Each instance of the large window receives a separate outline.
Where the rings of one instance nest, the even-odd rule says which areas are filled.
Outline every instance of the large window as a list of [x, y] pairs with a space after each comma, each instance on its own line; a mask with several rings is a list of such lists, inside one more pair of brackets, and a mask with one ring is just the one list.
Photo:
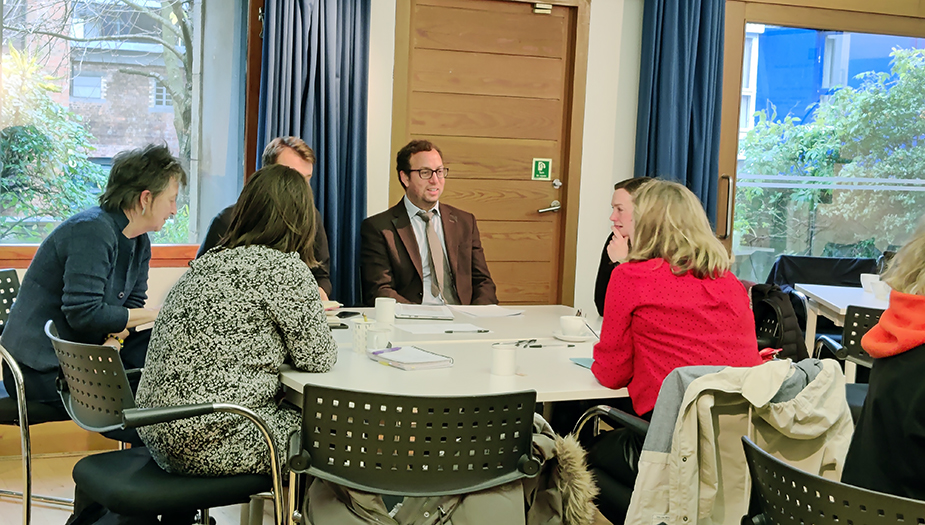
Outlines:
[[[205, 222], [234, 195], [239, 187], [235, 171], [217, 167], [231, 189], [228, 195], [198, 195], [202, 177], [208, 177], [210, 168], [197, 159], [203, 156], [202, 148], [215, 148], [217, 142], [227, 139], [221, 151], [241, 151], [244, 133], [229, 134], [228, 129], [241, 129], [244, 117], [238, 92], [243, 90], [244, 55], [242, 51], [244, 0], [18, 0], [4, 2], [3, 83], [0, 143], [4, 158], [0, 192], [0, 244], [37, 243], [64, 219], [94, 204], [106, 181], [111, 158], [120, 151], [137, 148], [149, 143], [165, 143], [182, 162], [192, 181], [179, 198], [177, 216], [151, 238], [153, 242], [171, 244], [198, 243], [200, 222]], [[221, 20], [221, 31], [207, 28], [203, 22], [208, 7], [229, 15], [234, 24]], [[200, 58], [206, 48], [222, 70], [214, 75]], [[209, 108], [202, 103], [204, 84], [210, 93]], [[225, 116], [223, 120], [209, 118], [211, 111]], [[240, 121], [227, 121], [239, 114]], [[210, 137], [204, 147], [202, 137]]]
[[746, 15], [743, 47], [735, 168], [734, 220], [731, 240], [736, 259], [736, 274], [742, 278], [763, 282], [776, 256], [783, 253], [819, 256], [874, 257], [903, 245], [925, 211], [925, 144], [925, 39], [910, 34], [896, 35], [871, 26], [869, 31], [839, 31], [839, 21], [854, 29], [863, 24], [865, 15], [840, 13], [838, 17], [802, 18], [803, 24], [768, 23], [776, 18], [787, 23], [801, 16], [776, 15], [764, 6], [753, 19]]

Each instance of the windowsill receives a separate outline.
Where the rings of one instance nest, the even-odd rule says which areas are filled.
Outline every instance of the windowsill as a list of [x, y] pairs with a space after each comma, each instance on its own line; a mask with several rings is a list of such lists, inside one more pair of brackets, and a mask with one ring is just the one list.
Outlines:
[[[190, 261], [194, 259], [199, 246], [191, 244], [187, 245], [152, 245], [152, 257], [149, 267], [186, 267]], [[23, 244], [19, 245], [0, 245], [0, 268], [28, 268], [38, 248], [38, 244]]]

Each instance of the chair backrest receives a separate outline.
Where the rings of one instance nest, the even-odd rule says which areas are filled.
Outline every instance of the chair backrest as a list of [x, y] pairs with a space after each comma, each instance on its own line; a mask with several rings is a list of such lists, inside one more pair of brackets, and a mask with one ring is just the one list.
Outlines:
[[0, 271], [0, 333], [3, 330], [9, 317], [10, 311], [20, 288], [20, 283], [16, 269], [4, 269]]
[[65, 409], [73, 420], [82, 428], [96, 432], [106, 432], [124, 428], [122, 413], [126, 409], [135, 408], [134, 398], [118, 351], [113, 347], [72, 342], [64, 340], [59, 337], [52, 321], [48, 320], [45, 326], [46, 335], [50, 338], [60, 365], [58, 387]]
[[797, 469], [763, 451], [746, 437], [741, 437], [753, 483], [759, 493], [759, 501], [767, 523], [778, 525], [806, 524], [819, 525], [831, 524], [874, 525], [904, 525], [925, 523], [925, 502], [872, 491], [829, 480]]
[[[780, 255], [770, 271], [765, 283], [779, 285], [783, 291], [791, 295], [791, 302], [800, 324], [801, 329], [805, 330], [807, 314], [803, 303], [792, 294], [794, 284], [810, 284], [860, 287], [860, 273], [875, 273], [877, 260], [870, 258], [851, 258]], [[831, 321], [820, 316], [817, 322], [817, 333], [838, 334]]]
[[777, 284], [783, 288], [786, 284], [792, 287], [795, 283], [860, 287], [860, 273], [875, 273], [876, 265], [876, 259], [870, 258], [814, 257], [810, 256], [780, 255], [771, 270], [766, 282], [770, 284]]
[[861, 347], [861, 339], [871, 328], [877, 324], [884, 310], [868, 308], [857, 306], [848, 306], [842, 339], [842, 346], [846, 357], [857, 363], [870, 368], [873, 363], [873, 358]]
[[540, 465], [532, 456], [532, 432], [536, 393], [529, 391], [483, 396], [455, 397], [420, 397], [360, 392], [308, 385], [304, 388], [301, 456], [298, 461], [290, 461], [290, 468], [351, 488], [385, 495], [432, 496], [468, 493], [493, 487], [537, 473]]

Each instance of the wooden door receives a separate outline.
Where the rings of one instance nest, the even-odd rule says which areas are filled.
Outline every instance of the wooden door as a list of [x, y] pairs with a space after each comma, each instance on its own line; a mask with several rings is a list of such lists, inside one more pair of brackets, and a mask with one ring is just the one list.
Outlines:
[[[579, 7], [555, 5], [548, 14], [536, 14], [532, 3], [495, 0], [406, 0], [399, 3], [393, 119], [392, 156], [411, 139], [428, 138], [441, 149], [450, 172], [441, 201], [471, 212], [477, 217], [486, 258], [501, 302], [523, 304], [559, 304], [565, 296], [570, 302], [574, 285], [574, 258], [580, 148], [580, 125], [573, 131], [576, 33], [579, 29]], [[533, 159], [552, 159], [550, 180], [531, 181]], [[404, 193], [394, 175], [389, 187], [392, 204]], [[582, 109], [587, 42], [585, 26], [580, 88]], [[538, 212], [553, 205], [558, 200], [562, 208], [557, 212]], [[574, 203], [570, 208], [568, 197], [574, 195]]]

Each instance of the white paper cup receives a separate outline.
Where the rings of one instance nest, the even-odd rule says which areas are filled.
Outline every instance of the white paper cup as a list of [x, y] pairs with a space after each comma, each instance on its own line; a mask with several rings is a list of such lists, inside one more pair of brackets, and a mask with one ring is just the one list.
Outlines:
[[860, 276], [860, 282], [864, 291], [870, 293], [874, 293], [873, 283], [880, 281], [880, 277], [878, 274], [862, 273]]
[[491, 374], [499, 376], [511, 376], [515, 374], [516, 370], [516, 347], [507, 345], [494, 346], [492, 352], [492, 361]]
[[881, 281], [877, 281], [872, 284], [873, 292], [876, 298], [883, 301], [888, 300], [890, 295], [891, 289], [890, 285], [885, 282]]
[[368, 330], [375, 324], [375, 320], [365, 320], [361, 318], [351, 320], [353, 331], [353, 348], [355, 353], [365, 354], [367, 348]]
[[384, 325], [393, 325], [395, 318], [396, 300], [393, 298], [378, 297], [375, 301], [375, 317], [377, 322]]
[[392, 327], [377, 322], [376, 324], [368, 329], [367, 333], [366, 350], [376, 350], [388, 348], [390, 346], [392, 337]]
[[586, 326], [582, 317], [574, 316], [560, 316], [560, 325], [562, 334], [568, 336], [582, 336], [586, 330]]

